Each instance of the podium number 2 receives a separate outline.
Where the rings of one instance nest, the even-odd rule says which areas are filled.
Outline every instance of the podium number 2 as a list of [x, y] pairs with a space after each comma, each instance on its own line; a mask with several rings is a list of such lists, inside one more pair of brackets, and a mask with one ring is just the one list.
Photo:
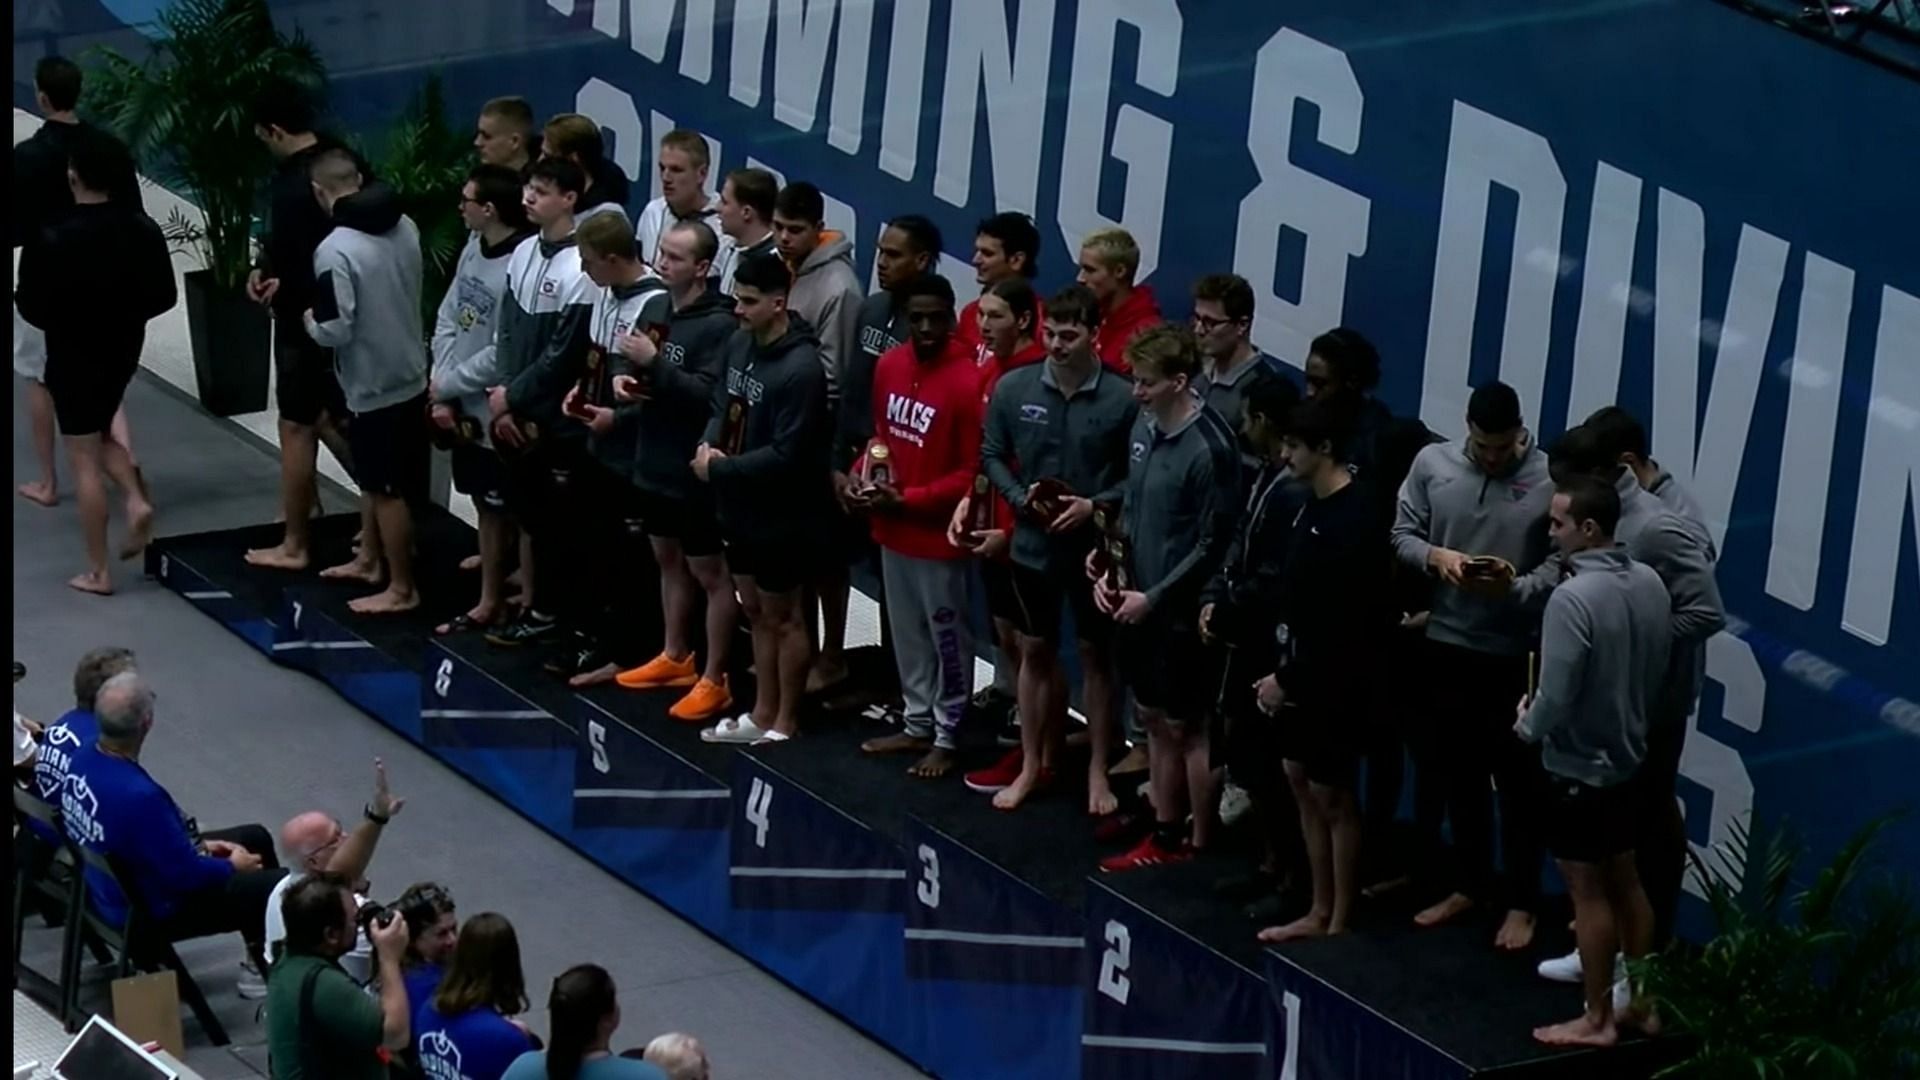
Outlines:
[[938, 854], [930, 845], [920, 844], [917, 851], [922, 871], [916, 890], [917, 897], [922, 904], [931, 909], [938, 909], [940, 900], [940, 870]]
[[761, 778], [753, 778], [745, 806], [745, 820], [755, 828], [755, 846], [764, 849], [770, 824], [768, 815], [773, 791], [772, 787]]
[[588, 724], [588, 737], [593, 768], [599, 773], [606, 774], [610, 772], [610, 764], [605, 747], [606, 729], [600, 722], [590, 720]]
[[1098, 991], [1123, 1006], [1127, 1003], [1130, 992], [1130, 981], [1127, 972], [1130, 965], [1131, 943], [1130, 935], [1125, 925], [1116, 920], [1108, 920], [1104, 930], [1104, 936], [1107, 946], [1102, 960], [1097, 987]]

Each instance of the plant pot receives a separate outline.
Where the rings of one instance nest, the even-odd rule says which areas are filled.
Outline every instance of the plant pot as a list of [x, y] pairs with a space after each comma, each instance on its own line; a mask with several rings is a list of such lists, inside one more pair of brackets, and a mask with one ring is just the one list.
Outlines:
[[267, 408], [272, 322], [267, 308], [250, 300], [241, 289], [222, 289], [214, 283], [212, 271], [198, 270], [184, 274], [184, 287], [197, 390], [202, 407], [214, 415], [222, 417], [262, 411]]

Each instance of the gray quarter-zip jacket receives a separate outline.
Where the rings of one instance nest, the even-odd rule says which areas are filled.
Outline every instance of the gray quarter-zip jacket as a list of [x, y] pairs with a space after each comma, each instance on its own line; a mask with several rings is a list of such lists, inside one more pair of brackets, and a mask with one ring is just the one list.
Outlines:
[[1188, 626], [1196, 618], [1201, 591], [1223, 564], [1232, 541], [1241, 494], [1241, 459], [1237, 437], [1217, 411], [1202, 403], [1182, 424], [1163, 432], [1150, 412], [1140, 411], [1129, 440], [1128, 471], [1123, 487], [1122, 520], [1129, 542], [1136, 586], [1146, 594], [1153, 611]]
[[1041, 478], [1056, 477], [1081, 496], [1100, 502], [1120, 502], [1127, 469], [1129, 439], [1138, 411], [1127, 379], [1095, 363], [1095, 370], [1071, 397], [1064, 395], [1054, 377], [1051, 360], [1016, 368], [1000, 378], [989, 401], [982, 447], [982, 466], [990, 481], [1017, 512], [1011, 558], [1032, 569], [1046, 569], [1054, 552], [1083, 549], [1086, 537], [1055, 538], [1025, 510], [1028, 486]]
[[[1552, 494], [1546, 455], [1530, 443], [1508, 476], [1496, 478], [1485, 473], [1458, 444], [1433, 444], [1421, 449], [1400, 489], [1396, 518], [1391, 534], [1395, 555], [1412, 569], [1431, 574], [1426, 561], [1434, 545], [1473, 555], [1506, 558], [1522, 576], [1538, 566], [1548, 553], [1547, 515]], [[1426, 635], [1433, 640], [1496, 655], [1519, 655], [1528, 651], [1533, 635], [1533, 619], [1503, 597], [1484, 597], [1437, 581]]]
[[854, 268], [852, 242], [840, 233], [830, 230], [823, 232], [819, 244], [796, 269], [788, 297], [788, 309], [804, 317], [817, 337], [819, 355], [825, 369], [829, 398], [837, 398], [843, 374], [855, 347], [856, 323], [864, 296]]
[[1524, 739], [1542, 744], [1542, 763], [1550, 774], [1594, 787], [1610, 787], [1630, 780], [1645, 757], [1648, 731], [1668, 666], [1670, 609], [1667, 591], [1657, 575], [1618, 546], [1579, 552], [1568, 561], [1574, 575], [1552, 592], [1543, 619], [1537, 692], [1519, 727]]

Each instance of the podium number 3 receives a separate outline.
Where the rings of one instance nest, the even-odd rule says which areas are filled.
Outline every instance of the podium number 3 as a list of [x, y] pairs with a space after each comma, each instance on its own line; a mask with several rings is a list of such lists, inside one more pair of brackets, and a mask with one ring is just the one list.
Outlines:
[[919, 901], [929, 909], [938, 909], [940, 900], [940, 870], [938, 854], [930, 845], [920, 844], [917, 851], [922, 870], [921, 878], [916, 887], [916, 894]]
[[745, 820], [755, 828], [755, 846], [764, 850], [770, 825], [769, 812], [773, 789], [763, 778], [753, 778], [745, 806]]
[[1126, 926], [1117, 920], [1108, 920], [1104, 930], [1104, 936], [1107, 946], [1102, 960], [1097, 987], [1098, 991], [1123, 1006], [1127, 1003], [1130, 992], [1130, 980], [1127, 974], [1131, 957], [1131, 938]]

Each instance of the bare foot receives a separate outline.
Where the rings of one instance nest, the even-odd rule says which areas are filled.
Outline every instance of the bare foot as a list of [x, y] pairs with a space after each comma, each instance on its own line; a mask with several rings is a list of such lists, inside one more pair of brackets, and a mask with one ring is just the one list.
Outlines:
[[1023, 770], [1011, 785], [992, 796], [992, 804], [996, 809], [1007, 811], [1018, 809], [1025, 800], [1037, 792], [1043, 785], [1045, 774], [1039, 770]]
[[954, 761], [954, 754], [952, 750], [936, 746], [906, 771], [911, 775], [919, 778], [934, 779], [946, 775], [952, 768]]
[[69, 580], [68, 585], [77, 590], [97, 595], [106, 596], [112, 595], [113, 589], [108, 573], [91, 571], [77, 575]]
[[1118, 809], [1118, 802], [1104, 773], [1096, 767], [1090, 770], [1088, 781], [1088, 815], [1098, 818], [1107, 816]]
[[1511, 909], [1507, 914], [1496, 936], [1495, 942], [1496, 948], [1509, 951], [1524, 950], [1531, 945], [1535, 931], [1536, 919], [1531, 913]]
[[1148, 772], [1149, 762], [1147, 748], [1143, 745], [1137, 745], [1130, 749], [1127, 755], [1108, 770], [1109, 775], [1116, 776]]
[[570, 687], [581, 688], [613, 682], [619, 670], [618, 665], [608, 663], [598, 668], [578, 673], [569, 678], [568, 683]]
[[129, 530], [126, 540], [120, 549], [119, 556], [123, 561], [133, 559], [142, 553], [151, 540], [154, 509], [150, 503], [129, 498], [128, 515]]
[[863, 753], [878, 755], [928, 751], [932, 746], [932, 738], [919, 738], [903, 733], [897, 733], [867, 740], [860, 745]]
[[294, 552], [289, 550], [283, 544], [274, 547], [250, 550], [245, 553], [245, 561], [250, 565], [258, 567], [295, 571], [302, 571], [308, 568], [311, 558], [306, 551]]
[[321, 570], [320, 575], [323, 579], [358, 582], [370, 585], [378, 585], [383, 577], [381, 565], [377, 562], [364, 562], [357, 559], [351, 562]]
[[55, 507], [58, 502], [58, 493], [54, 484], [40, 481], [34, 481], [18, 485], [17, 492], [20, 496], [43, 507]]
[[1269, 927], [1260, 931], [1256, 938], [1264, 944], [1279, 944], [1293, 941], [1328, 936], [1328, 918], [1309, 912], [1293, 922], [1279, 926]]
[[1441, 901], [1419, 912], [1414, 919], [1416, 925], [1429, 928], [1441, 925], [1470, 910], [1474, 905], [1473, 900], [1462, 893], [1453, 893]]
[[352, 600], [348, 606], [355, 613], [368, 615], [401, 613], [416, 608], [420, 602], [416, 591], [398, 592], [390, 587], [377, 594]]
[[1604, 1023], [1597, 1022], [1584, 1015], [1579, 1018], [1558, 1024], [1536, 1028], [1533, 1033], [1536, 1040], [1549, 1046], [1566, 1046], [1611, 1047], [1617, 1042], [1617, 1032], [1611, 1019]]
[[818, 694], [848, 679], [849, 673], [844, 663], [830, 666], [817, 662], [808, 674], [805, 690], [807, 694]]
[[481, 569], [481, 557], [477, 554], [464, 558], [459, 565], [460, 570], [469, 572]]

